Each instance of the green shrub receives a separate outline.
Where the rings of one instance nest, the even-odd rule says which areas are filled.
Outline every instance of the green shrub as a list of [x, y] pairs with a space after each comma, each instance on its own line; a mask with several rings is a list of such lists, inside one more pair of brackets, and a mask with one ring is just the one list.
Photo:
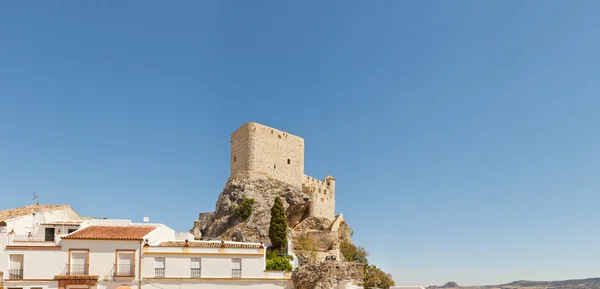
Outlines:
[[346, 261], [356, 261], [362, 263], [368, 263], [367, 257], [369, 255], [363, 247], [358, 247], [352, 243], [344, 240], [340, 244], [340, 252]]
[[272, 245], [274, 249], [281, 249], [287, 247], [287, 224], [284, 206], [282, 201], [280, 197], [276, 197], [273, 207], [271, 209], [271, 216], [269, 230], [269, 237], [271, 241]]
[[365, 267], [366, 271], [364, 277], [365, 282], [364, 284], [364, 288], [374, 288], [372, 287], [379, 288], [388, 289], [392, 286], [395, 286], [395, 283], [392, 278], [392, 275], [386, 273], [374, 265], [369, 265]]
[[292, 264], [290, 263], [288, 258], [286, 257], [280, 256], [276, 256], [271, 259], [266, 260], [266, 270], [273, 271], [291, 271], [293, 268]]
[[244, 221], [245, 220], [252, 214], [252, 210], [255, 200], [251, 198], [248, 198], [243, 200], [241, 204], [234, 209], [234, 216]]

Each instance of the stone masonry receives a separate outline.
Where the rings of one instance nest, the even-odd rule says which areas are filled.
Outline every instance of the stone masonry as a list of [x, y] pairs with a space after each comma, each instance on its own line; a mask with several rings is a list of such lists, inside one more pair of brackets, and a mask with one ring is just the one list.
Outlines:
[[333, 221], [335, 217], [335, 179], [331, 176], [327, 176], [323, 181], [313, 178], [304, 174], [304, 139], [300, 137], [254, 122], [248, 122], [239, 127], [231, 136], [231, 142], [230, 179], [253, 179], [270, 178], [287, 183], [301, 190], [309, 195], [311, 203], [308, 216], [326, 218]]

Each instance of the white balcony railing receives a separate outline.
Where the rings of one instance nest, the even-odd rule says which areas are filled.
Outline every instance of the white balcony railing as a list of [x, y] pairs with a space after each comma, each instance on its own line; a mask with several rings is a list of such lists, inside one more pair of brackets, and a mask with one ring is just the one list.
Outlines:
[[60, 239], [60, 235], [55, 235], [51, 237], [44, 235], [34, 235], [30, 234], [24, 235], [18, 235], [12, 234], [14, 235], [9, 235], [9, 240], [8, 245], [11, 246], [56, 246]]

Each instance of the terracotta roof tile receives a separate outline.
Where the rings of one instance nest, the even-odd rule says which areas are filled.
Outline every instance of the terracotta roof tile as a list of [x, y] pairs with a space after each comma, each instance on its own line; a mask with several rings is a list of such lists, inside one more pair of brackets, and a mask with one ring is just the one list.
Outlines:
[[[243, 243], [235, 242], [237, 243], [229, 242], [223, 242], [225, 243], [210, 241], [189, 241], [188, 244], [189, 247], [204, 248], [218, 248], [222, 247], [229, 248], [241, 248], [254, 249], [258, 249], [264, 247], [260, 244], [256, 243]], [[164, 241], [159, 244], [159, 246], [164, 247], [185, 247], [185, 241]]]
[[63, 239], [78, 239], [101, 240], [140, 240], [158, 227], [152, 226], [141, 225], [127, 226], [111, 226], [96, 225], [92, 226], [86, 227], [61, 238]]
[[34, 204], [26, 206], [17, 208], [8, 209], [0, 211], [0, 221], [6, 221], [11, 219], [20, 217], [32, 214], [36, 212], [43, 211], [50, 211], [62, 209], [71, 207], [68, 205], [63, 205], [41, 204]]

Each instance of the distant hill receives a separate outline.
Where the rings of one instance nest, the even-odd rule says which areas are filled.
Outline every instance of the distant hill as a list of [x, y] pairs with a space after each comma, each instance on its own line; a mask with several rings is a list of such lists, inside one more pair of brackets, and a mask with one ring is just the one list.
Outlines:
[[441, 286], [430, 286], [426, 289], [458, 288], [467, 289], [600, 289], [600, 278], [589, 278], [587, 279], [581, 279], [558, 281], [533, 281], [525, 280], [515, 281], [510, 283], [498, 285], [474, 286], [460, 286], [455, 282], [449, 282]]
[[489, 289], [498, 288], [504, 289], [521, 288], [528, 288], [551, 289], [600, 289], [600, 278], [590, 278], [586, 279], [567, 280], [561, 281], [534, 281], [524, 280], [512, 282], [511, 283], [493, 286], [484, 286]]

